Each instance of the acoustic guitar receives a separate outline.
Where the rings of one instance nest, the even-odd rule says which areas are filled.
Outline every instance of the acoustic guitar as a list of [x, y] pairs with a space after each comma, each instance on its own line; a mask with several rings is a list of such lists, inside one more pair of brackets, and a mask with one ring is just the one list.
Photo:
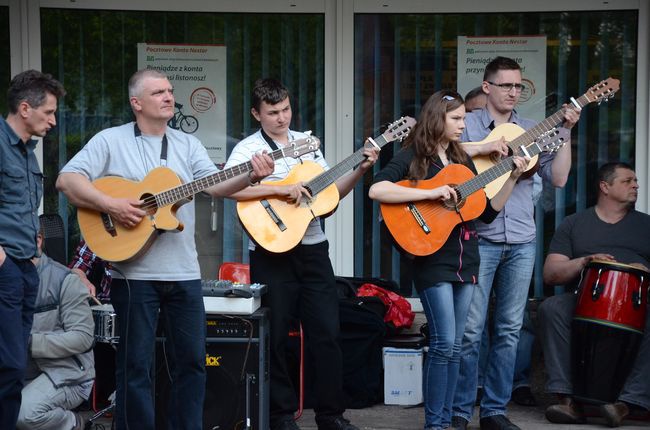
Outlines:
[[[166, 167], [159, 167], [151, 170], [143, 180], [139, 182], [113, 176], [108, 176], [94, 180], [93, 185], [100, 191], [114, 198], [126, 198], [143, 200], [141, 208], [148, 213], [135, 227], [128, 228], [114, 221], [109, 214], [85, 208], [78, 208], [78, 220], [81, 232], [91, 250], [104, 260], [115, 262], [128, 262], [143, 254], [152, 244], [158, 233], [169, 231], [182, 231], [184, 226], [176, 217], [176, 211], [181, 205], [190, 201], [193, 195], [219, 183], [254, 170], [250, 161], [184, 184], [172, 170]], [[287, 157], [298, 157], [307, 153], [316, 151], [321, 144], [317, 137], [310, 136], [292, 142], [285, 147], [272, 152], [268, 155], [275, 160]]]
[[[515, 124], [505, 123], [494, 128], [486, 138], [478, 142], [466, 142], [466, 144], [484, 144], [504, 138], [512, 154], [522, 156], [526, 155], [521, 149], [545, 133], [561, 125], [564, 120], [564, 110], [561, 109], [527, 131]], [[581, 108], [590, 103], [608, 101], [619, 88], [620, 81], [610, 77], [595, 85], [577, 99], [570, 99], [573, 105]], [[492, 167], [500, 160], [492, 155], [479, 155], [472, 158], [478, 173], [480, 173]], [[508, 172], [486, 185], [485, 189], [486, 195], [490, 198], [494, 197], [503, 186], [508, 177]], [[535, 174], [534, 168], [538, 160], [538, 156], [533, 156], [528, 165], [526, 171]]]
[[[269, 251], [279, 253], [288, 251], [300, 243], [310, 222], [317, 217], [324, 217], [334, 212], [338, 205], [339, 195], [335, 182], [340, 177], [365, 159], [363, 147], [326, 172], [316, 162], [306, 161], [294, 167], [282, 181], [263, 182], [264, 184], [278, 186], [295, 184], [301, 182], [311, 195], [311, 199], [303, 198], [299, 206], [280, 198], [271, 197], [258, 200], [245, 200], [237, 203], [237, 213], [243, 226], [253, 240], [259, 245]], [[403, 117], [391, 124], [383, 134], [372, 141], [379, 147], [406, 136], [411, 127], [415, 124], [415, 119], [408, 117]]]
[[[483, 172], [476, 175], [466, 166], [459, 164], [446, 165], [434, 178], [416, 181], [404, 180], [396, 183], [405, 187], [423, 189], [432, 189], [445, 185], [453, 187], [458, 197], [457, 203], [453, 198], [444, 201], [436, 200], [427, 200], [405, 203], [381, 203], [380, 208], [383, 219], [395, 242], [406, 252], [415, 256], [424, 256], [432, 254], [439, 250], [447, 240], [454, 227], [461, 222], [473, 220], [482, 214], [486, 206], [486, 195], [483, 189], [489, 183], [503, 175], [509, 175], [515, 167], [513, 156], [509, 156]], [[565, 142], [558, 136], [557, 129], [544, 135], [524, 149], [531, 155], [536, 155], [543, 151], [554, 151], [560, 148]]]

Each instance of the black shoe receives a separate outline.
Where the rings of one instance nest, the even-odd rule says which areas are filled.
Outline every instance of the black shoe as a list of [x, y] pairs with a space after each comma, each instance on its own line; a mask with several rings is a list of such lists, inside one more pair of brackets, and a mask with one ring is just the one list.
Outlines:
[[586, 423], [582, 408], [580, 405], [573, 401], [572, 397], [566, 396], [561, 396], [559, 403], [548, 407], [545, 412], [545, 416], [548, 421], [558, 424], [582, 424]]
[[335, 415], [337, 416], [318, 417], [317, 420], [318, 430], [359, 430], [359, 428], [350, 423], [350, 421], [346, 419], [341, 415]]
[[300, 427], [296, 423], [292, 415], [286, 415], [288, 416], [283, 416], [273, 420], [273, 424], [271, 426], [271, 430], [300, 430]]
[[514, 424], [504, 415], [495, 415], [480, 419], [480, 426], [481, 430], [522, 430], [518, 426]]
[[451, 423], [451, 427], [456, 430], [467, 430], [468, 425], [469, 421], [462, 417], [458, 416], [452, 416]]
[[512, 391], [511, 399], [517, 404], [523, 406], [536, 406], [537, 404], [536, 400], [531, 391], [530, 387], [526, 386], [521, 386]]
[[600, 410], [601, 414], [605, 419], [609, 427], [616, 427], [620, 426], [624, 418], [625, 418], [629, 415], [630, 411], [626, 403], [618, 401], [618, 402], [607, 404], [600, 406]]

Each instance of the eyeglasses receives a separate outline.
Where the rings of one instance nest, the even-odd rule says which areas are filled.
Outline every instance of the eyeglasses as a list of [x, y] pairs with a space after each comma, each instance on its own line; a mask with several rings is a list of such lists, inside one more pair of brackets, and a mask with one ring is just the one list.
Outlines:
[[498, 84], [487, 80], [488, 84], [493, 85], [498, 87], [504, 92], [510, 92], [514, 88], [516, 92], [520, 92], [524, 90], [526, 86], [520, 83], [500, 83]]

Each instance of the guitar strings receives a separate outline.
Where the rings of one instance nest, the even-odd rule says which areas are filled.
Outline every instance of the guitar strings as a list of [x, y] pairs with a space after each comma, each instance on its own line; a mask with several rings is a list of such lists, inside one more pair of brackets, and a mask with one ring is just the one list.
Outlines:
[[[167, 190], [161, 191], [155, 194], [142, 199], [144, 203], [139, 207], [147, 212], [155, 210], [156, 209], [161, 206], [157, 200], [157, 196], [177, 190], [184, 187], [191, 187], [194, 183], [206, 180], [212, 177], [226, 175], [227, 170], [232, 170], [236, 168], [242, 168], [242, 166], [246, 166], [245, 170], [238, 173], [238, 175], [250, 170], [253, 167], [250, 161], [234, 167], [233, 168], [221, 170], [215, 173], [178, 186]], [[143, 167], [147, 167], [148, 163], [144, 159], [136, 138], [136, 146], [143, 162]], [[293, 133], [289, 133], [288, 136], [290, 142], [295, 141]], [[287, 162], [286, 157], [282, 157], [288, 170], [290, 170], [290, 167]], [[276, 151], [272, 151], [271, 154], [277, 152], [282, 153], [281, 148]], [[219, 181], [215, 182], [215, 184], [225, 180], [219, 177]], [[196, 193], [190, 192], [192, 193], [183, 193], [188, 194], [185, 198]], [[298, 157], [298, 161], [302, 162], [302, 158]]]

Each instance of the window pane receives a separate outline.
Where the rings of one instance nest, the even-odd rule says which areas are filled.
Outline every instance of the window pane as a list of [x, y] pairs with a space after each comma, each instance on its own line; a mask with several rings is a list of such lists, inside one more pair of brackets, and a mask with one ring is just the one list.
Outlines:
[[[589, 12], [484, 14], [426, 14], [411, 15], [359, 14], [355, 17], [355, 146], [359, 148], [366, 136], [378, 134], [381, 126], [405, 114], [417, 116], [421, 106], [433, 92], [442, 88], [455, 88], [457, 77], [457, 36], [545, 35], [547, 39], [546, 102], [546, 116], [552, 115], [572, 96], [577, 98], [592, 85], [609, 76], [622, 80], [621, 87], [612, 103], [586, 107], [572, 133], [573, 161], [570, 179], [564, 190], [556, 190], [549, 184], [545, 184], [543, 194], [537, 206], [538, 248], [535, 281], [535, 295], [542, 295], [541, 267], [544, 255], [556, 226], [567, 215], [595, 204], [596, 194], [592, 186], [598, 166], [608, 161], [619, 160], [634, 163], [635, 110], [622, 108], [636, 105], [637, 11]], [[366, 198], [369, 183], [357, 188], [355, 207], [355, 275], [378, 276], [395, 279], [408, 289], [411, 279], [408, 259], [403, 257], [392, 247], [390, 235], [378, 226], [378, 205]], [[375, 172], [382, 168], [399, 148], [398, 144], [384, 148]]]
[[[70, 239], [68, 249], [73, 248], [79, 237], [74, 208], [53, 188], [57, 172], [93, 135], [102, 129], [133, 120], [127, 98], [127, 80], [137, 67], [137, 43], [217, 44], [227, 46], [227, 117], [228, 153], [240, 139], [256, 130], [258, 125], [250, 115], [250, 92], [255, 80], [262, 77], [277, 77], [296, 95], [292, 99], [294, 113], [292, 129], [310, 130], [324, 141], [323, 99], [324, 19], [321, 14], [237, 14], [41, 9], [43, 70], [57, 76], [64, 84], [68, 94], [60, 107], [59, 127], [49, 135], [44, 148], [46, 182], [45, 211], [62, 213], [66, 220]], [[197, 244], [203, 277], [214, 277], [221, 262], [225, 260], [240, 261], [247, 259], [242, 231], [237, 221], [233, 202], [197, 195]]]
[[6, 59], [0, 64], [0, 112], [4, 118], [8, 114], [6, 94], [11, 79], [10, 50], [9, 14], [9, 6], [0, 6], [0, 58]]

